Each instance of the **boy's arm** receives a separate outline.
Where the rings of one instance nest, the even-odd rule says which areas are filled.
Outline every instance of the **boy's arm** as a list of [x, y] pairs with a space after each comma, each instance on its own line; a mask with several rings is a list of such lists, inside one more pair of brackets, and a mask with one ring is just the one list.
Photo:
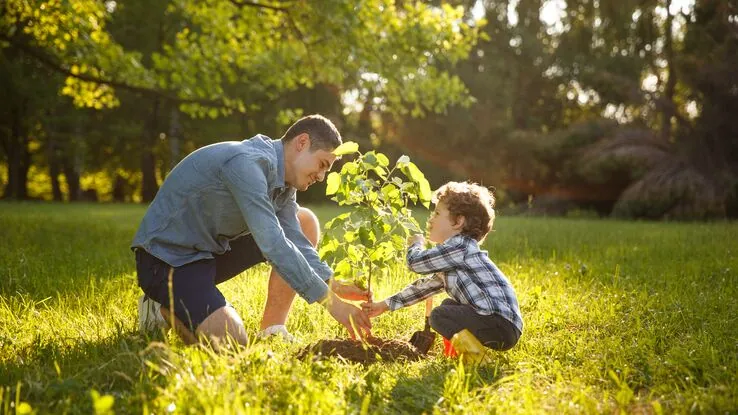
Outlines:
[[403, 307], [406, 307], [417, 303], [444, 290], [444, 285], [443, 274], [438, 273], [433, 275], [423, 278], [417, 280], [404, 288], [399, 292], [385, 300], [388, 306], [389, 310], [393, 311]]
[[463, 240], [459, 238], [452, 238], [445, 242], [440, 244], [432, 248], [425, 250], [420, 242], [415, 242], [408, 248], [406, 257], [408, 266], [412, 271], [421, 274], [427, 274], [441, 272], [445, 272], [456, 268], [463, 263], [465, 250]]
[[328, 286], [320, 276], [314, 271], [304, 256], [291, 241], [287, 240], [268, 196], [267, 174], [269, 167], [268, 161], [263, 159], [254, 159], [244, 156], [237, 156], [226, 163], [222, 170], [223, 180], [231, 192], [251, 232], [258, 247], [288, 284], [309, 303], [325, 298], [328, 293]]

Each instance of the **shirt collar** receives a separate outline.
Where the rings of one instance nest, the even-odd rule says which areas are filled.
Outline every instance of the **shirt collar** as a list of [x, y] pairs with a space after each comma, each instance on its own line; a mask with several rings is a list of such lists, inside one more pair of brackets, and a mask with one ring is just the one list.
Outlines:
[[276, 186], [280, 188], [285, 188], [285, 183], [284, 146], [282, 140], [272, 140], [274, 147], [277, 160], [277, 179]]

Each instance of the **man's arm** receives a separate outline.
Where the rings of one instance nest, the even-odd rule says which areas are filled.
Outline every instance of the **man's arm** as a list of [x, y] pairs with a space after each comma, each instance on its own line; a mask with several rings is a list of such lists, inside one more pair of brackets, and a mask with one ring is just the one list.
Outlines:
[[294, 243], [306, 259], [315, 272], [328, 284], [331, 290], [341, 298], [354, 301], [359, 300], [368, 300], [372, 295], [366, 290], [348, 284], [344, 284], [332, 278], [334, 272], [325, 262], [321, 260], [318, 253], [311, 243], [306, 237], [301, 227], [297, 214], [299, 207], [294, 196], [277, 212], [277, 216], [287, 238]]
[[323, 279], [315, 273], [304, 256], [292, 242], [287, 239], [268, 196], [267, 178], [269, 163], [267, 159], [256, 159], [243, 155], [232, 158], [223, 166], [222, 173], [224, 182], [231, 192], [252, 234], [257, 245], [287, 283], [302, 297], [309, 303], [324, 299], [330, 290]]
[[321, 261], [316, 250], [304, 234], [300, 225], [297, 215], [299, 207], [296, 202], [293, 196], [277, 213], [277, 217], [280, 224], [284, 231], [286, 238], [293, 243], [302, 254], [315, 272], [326, 282], [332, 277], [333, 271], [325, 262]]

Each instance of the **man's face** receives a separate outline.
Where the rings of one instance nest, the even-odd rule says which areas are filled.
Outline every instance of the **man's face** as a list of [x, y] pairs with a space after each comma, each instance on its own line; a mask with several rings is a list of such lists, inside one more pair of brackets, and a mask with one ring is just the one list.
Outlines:
[[294, 163], [295, 171], [295, 183], [291, 184], [300, 191], [305, 191], [311, 185], [318, 181], [322, 182], [332, 166], [337, 157], [331, 151], [321, 150], [312, 151], [308, 146], [299, 151]]

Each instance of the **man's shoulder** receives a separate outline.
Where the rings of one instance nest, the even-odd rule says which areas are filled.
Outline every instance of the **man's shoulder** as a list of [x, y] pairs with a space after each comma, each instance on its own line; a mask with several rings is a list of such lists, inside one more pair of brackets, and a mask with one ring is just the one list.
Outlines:
[[234, 158], [245, 157], [249, 159], [262, 159], [273, 163], [275, 162], [274, 145], [271, 139], [262, 135], [258, 135], [241, 141], [229, 141], [218, 143], [219, 148], [219, 152], [225, 156], [225, 162]]

